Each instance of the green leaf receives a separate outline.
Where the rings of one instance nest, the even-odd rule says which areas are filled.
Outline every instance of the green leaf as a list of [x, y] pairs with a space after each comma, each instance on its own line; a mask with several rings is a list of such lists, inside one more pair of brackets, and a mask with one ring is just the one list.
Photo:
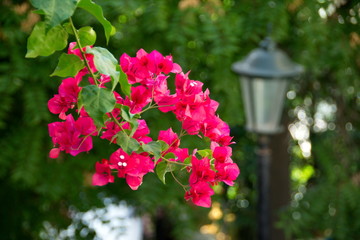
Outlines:
[[167, 153], [164, 157], [166, 159], [176, 159], [177, 158], [175, 154], [171, 152]]
[[168, 162], [166, 170], [166, 172], [171, 172], [180, 170], [184, 168], [184, 166], [174, 163], [170, 163]]
[[45, 11], [38, 9], [40, 10], [35, 10], [32, 12], [40, 15], [45, 15]]
[[[127, 96], [130, 96], [131, 90], [131, 85], [128, 81], [127, 76], [122, 70], [120, 66], [121, 65], [117, 65], [117, 71], [121, 73], [120, 74], [119, 80], [122, 92]], [[113, 85], [113, 91], [115, 88], [117, 83], [114, 82]]]
[[121, 108], [121, 115], [124, 120], [130, 123], [131, 128], [130, 137], [132, 137], [137, 129], [139, 125], [138, 118], [138, 114], [133, 114], [130, 112], [130, 108], [128, 106], [122, 105]]
[[166, 173], [175, 171], [179, 170], [183, 168], [183, 166], [179, 165], [174, 163], [174, 164], [164, 161], [160, 161], [156, 166], [156, 167], [155, 171], [159, 179], [165, 184], [166, 184], [165, 177]]
[[94, 16], [102, 25], [103, 26], [107, 42], [108, 44], [110, 36], [114, 34], [116, 30], [115, 29], [108, 20], [104, 17], [103, 12], [101, 7], [90, 0], [80, 0], [77, 6], [85, 10]]
[[211, 159], [212, 155], [212, 150], [210, 149], [205, 149], [203, 150], [198, 150], [197, 153], [202, 157], [210, 157]]
[[137, 129], [139, 125], [139, 123], [137, 119], [135, 118], [134, 118], [129, 122], [131, 127], [130, 137], [132, 137]]
[[130, 155], [133, 151], [137, 151], [140, 147], [140, 145], [137, 140], [133, 138], [128, 136], [125, 132], [121, 131], [117, 134], [117, 143], [126, 153]]
[[80, 113], [81, 108], [83, 108], [84, 107], [80, 93], [78, 99], [77, 104], [77, 108]]
[[93, 48], [87, 48], [87, 53], [93, 54], [94, 56], [94, 61], [95, 65], [100, 73], [110, 76], [112, 81], [112, 90], [114, 91], [115, 87], [120, 80], [121, 89], [124, 94], [128, 96], [130, 96], [131, 85], [128, 82], [126, 74], [123, 72], [115, 57], [110, 53], [107, 49], [99, 47], [95, 47]]
[[158, 140], [157, 142], [159, 142], [161, 146], [161, 152], [168, 150], [169, 146], [166, 142], [162, 140]]
[[86, 26], [87, 27], [83, 27], [78, 30], [79, 40], [80, 38], [80, 44], [82, 47], [89, 46], [93, 45], [95, 43], [96, 39], [96, 33], [93, 29], [92, 27]]
[[130, 96], [131, 84], [129, 84], [128, 80], [126, 75], [122, 70], [116, 59], [107, 49], [99, 47], [94, 47], [92, 48], [87, 48], [86, 52], [94, 55], [94, 61], [95, 65], [100, 73], [110, 76], [112, 81], [112, 90], [114, 90], [118, 82], [120, 81], [121, 89], [124, 94], [128, 96]]
[[129, 106], [122, 105], [121, 108], [121, 115], [124, 120], [128, 122], [130, 122], [133, 118], [134, 114], [131, 114]]
[[71, 25], [70, 22], [67, 22], [63, 24], [63, 28], [65, 29], [68, 34], [73, 35], [74, 35], [74, 33]]
[[161, 145], [160, 143], [155, 141], [151, 141], [151, 142], [142, 145], [143, 150], [150, 153], [155, 156], [156, 160], [160, 158], [161, 156]]
[[79, 97], [81, 100], [87, 113], [92, 117], [94, 121], [97, 126], [104, 126], [103, 118], [104, 114], [109, 112], [113, 110], [116, 101], [112, 91], [109, 89], [104, 88], [100, 88], [94, 85], [87, 85], [89, 86], [83, 87]]
[[65, 29], [61, 26], [57, 26], [50, 29], [46, 34], [46, 26], [44, 22], [38, 22], [35, 26], [31, 34], [28, 39], [27, 44], [27, 52], [25, 57], [30, 58], [34, 58], [38, 56], [48, 56], [55, 52], [55, 51], [64, 49], [67, 45], [67, 41], [68, 35]]
[[55, 70], [50, 76], [69, 77], [74, 77], [80, 70], [84, 68], [84, 63], [78, 56], [71, 54], [67, 54], [63, 53], [59, 58], [59, 62]]
[[118, 82], [119, 80], [119, 74], [121, 74], [117, 71], [117, 67], [118, 63], [116, 59], [107, 49], [99, 47], [95, 47], [91, 48], [88, 47], [86, 51], [86, 52], [94, 55], [94, 63], [99, 72], [103, 74], [107, 75], [111, 77], [113, 81]]
[[165, 180], [165, 176], [167, 172], [166, 170], [167, 168], [167, 163], [165, 161], [161, 161], [163, 162], [158, 163], [155, 170], [158, 177], [164, 184], [166, 184]]
[[109, 76], [118, 74], [116, 68], [117, 64], [118, 66], [118, 62], [117, 60], [107, 49], [99, 47], [95, 47], [91, 48], [87, 48], [86, 52], [94, 55], [94, 62], [99, 72], [103, 73], [101, 74], [109, 75]]
[[36, 8], [38, 8], [41, 12], [45, 13], [46, 24], [52, 27], [58, 26], [63, 21], [71, 17], [76, 9], [76, 5], [77, 1], [75, 0], [31, 0], [32, 5]]
[[190, 156], [186, 158], [183, 163], [186, 164], [190, 164], [192, 159], [192, 156]]

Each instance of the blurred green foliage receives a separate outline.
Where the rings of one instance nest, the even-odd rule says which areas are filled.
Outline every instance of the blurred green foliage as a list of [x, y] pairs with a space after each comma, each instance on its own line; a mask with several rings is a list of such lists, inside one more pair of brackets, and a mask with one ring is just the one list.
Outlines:
[[[359, 143], [360, 111], [360, 56], [359, 3], [352, 1], [321, 0], [313, 1], [301, 0], [245, 1], [225, 0], [133, 0], [129, 1], [96, 1], [103, 7], [105, 16], [117, 28], [117, 33], [110, 38], [108, 48], [117, 58], [124, 52], [133, 56], [140, 47], [149, 52], [155, 49], [164, 54], [172, 54], [175, 62], [179, 63], [185, 71], [191, 70], [190, 78], [200, 80], [210, 89], [212, 98], [220, 102], [219, 114], [231, 127], [237, 143], [234, 147], [234, 157], [241, 169], [240, 178], [234, 187], [219, 186], [215, 189], [220, 194], [213, 200], [222, 203], [223, 214], [235, 214], [235, 221], [226, 221], [225, 217], [215, 220], [221, 227], [221, 231], [232, 235], [234, 239], [253, 239], [255, 235], [255, 205], [256, 193], [253, 187], [256, 181], [254, 156], [255, 144], [254, 137], [243, 130], [244, 118], [237, 77], [230, 69], [232, 63], [241, 59], [266, 36], [268, 23], [272, 23], [273, 29], [271, 35], [293, 60], [304, 65], [307, 73], [292, 84], [291, 91], [296, 94], [287, 101], [288, 116], [292, 122], [302, 122], [310, 131], [311, 155], [305, 157], [300, 147], [301, 141], [297, 139], [291, 141], [290, 149], [293, 174], [292, 203], [281, 213], [282, 219], [279, 226], [285, 229], [289, 237], [296, 239], [356, 239], [360, 234], [359, 209], [356, 205], [360, 198]], [[114, 150], [108, 144], [98, 140], [93, 151], [75, 158], [63, 155], [58, 160], [51, 160], [46, 156], [52, 145], [47, 133], [47, 124], [57, 118], [47, 112], [47, 100], [54, 94], [61, 79], [48, 76], [54, 71], [59, 55], [26, 60], [26, 39], [39, 17], [33, 13], [28, 0], [3, 0], [0, 4], [0, 92], [2, 102], [0, 106], [0, 168], [1, 196], [0, 227], [1, 239], [38, 239], [46, 221], [58, 229], [66, 228], [71, 222], [69, 208], [84, 212], [95, 207], [104, 206], [103, 197], [113, 197], [118, 200], [125, 200], [136, 206], [139, 213], [147, 212], [156, 219], [164, 209], [173, 227], [174, 239], [190, 239], [201, 225], [212, 223], [205, 217], [209, 210], [190, 206], [184, 201], [182, 190], [169, 178], [165, 186], [153, 175], [146, 176], [143, 184], [138, 191], [131, 191], [123, 180], [102, 188], [89, 187], [89, 179], [93, 170], [94, 163], [102, 157], [107, 158]], [[75, 13], [74, 22], [78, 28], [91, 25], [97, 33], [96, 46], [106, 46], [103, 26], [81, 9]], [[153, 129], [164, 129], [170, 126], [173, 116], [153, 114], [145, 116]], [[336, 110], [326, 118], [319, 117], [319, 107], [322, 103], [335, 106]], [[184, 143], [188, 146], [197, 146], [195, 141], [190, 139]], [[76, 236], [86, 226], [79, 224]], [[299, 116], [299, 110], [304, 111], [306, 118]], [[325, 123], [325, 127], [319, 128], [320, 119]], [[93, 232], [87, 238], [92, 239]]]

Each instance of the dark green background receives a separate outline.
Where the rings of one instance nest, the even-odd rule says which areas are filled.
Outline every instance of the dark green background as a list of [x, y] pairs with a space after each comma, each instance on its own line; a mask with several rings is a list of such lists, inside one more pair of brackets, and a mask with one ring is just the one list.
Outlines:
[[[296, 141], [285, 138], [290, 156], [290, 170], [310, 168], [315, 170], [309, 179], [291, 178], [291, 202], [281, 212], [281, 220], [277, 225], [284, 228], [287, 236], [296, 239], [358, 239], [360, 235], [360, 209], [358, 205], [360, 198], [359, 146], [360, 104], [360, 57], [359, 2], [348, 0], [343, 2], [328, 0], [279, 0], [269, 1], [247, 0], [240, 1], [228, 0], [190, 1], [148, 0], [116, 1], [95, 1], [103, 6], [105, 15], [117, 29], [117, 33], [111, 38], [108, 47], [117, 59], [124, 51], [133, 56], [140, 47], [150, 52], [155, 49], [166, 55], [172, 54], [175, 62], [179, 63], [185, 71], [191, 70], [190, 78], [203, 81], [210, 90], [212, 98], [220, 102], [219, 115], [230, 124], [237, 144], [233, 146], [234, 158], [241, 168], [241, 174], [234, 188], [219, 187], [220, 193], [212, 200], [220, 202], [224, 213], [235, 213], [236, 220], [230, 223], [218, 220], [222, 231], [236, 239], [253, 239], [256, 235], [255, 201], [256, 193], [255, 155], [256, 137], [243, 129], [245, 123], [237, 77], [231, 70], [231, 64], [241, 59], [266, 36], [268, 23], [273, 25], [272, 37], [291, 58], [305, 67], [306, 71], [302, 78], [294, 81], [290, 86], [297, 96], [286, 102], [285, 119], [287, 124], [298, 120], [296, 114], [300, 108], [306, 112], [313, 154], [308, 158], [303, 157]], [[184, 201], [181, 187], [171, 182], [164, 186], [152, 173], [145, 177], [144, 183], [138, 191], [131, 191], [123, 180], [102, 188], [87, 186], [86, 181], [94, 170], [94, 163], [102, 158], [106, 158], [115, 150], [105, 142], [97, 140], [93, 152], [75, 157], [62, 155], [57, 161], [46, 157], [52, 144], [47, 132], [47, 123], [58, 120], [47, 111], [47, 100], [54, 95], [61, 79], [48, 76], [53, 72], [60, 54], [34, 59], [25, 59], [27, 38], [36, 19], [28, 2], [19, 0], [2, 0], [0, 4], [0, 230], [0, 239], [39, 239], [45, 221], [60, 230], [70, 225], [69, 208], [82, 212], [103, 205], [103, 197], [113, 197], [115, 201], [124, 200], [137, 207], [140, 213], [149, 213], [155, 225], [165, 219], [169, 226], [164, 224], [156, 225], [171, 230], [172, 239], [191, 239], [202, 224], [212, 223], [205, 217], [209, 209], [191, 207]], [[326, 119], [331, 129], [319, 132], [313, 131], [314, 121], [318, 105], [322, 101], [336, 106], [335, 113]], [[96, 30], [98, 37], [96, 45], [106, 47], [102, 27], [85, 12], [78, 10], [74, 18], [76, 27], [91, 25]], [[169, 126], [170, 115], [149, 114], [146, 118], [155, 130]], [[79, 235], [82, 228], [87, 228], [80, 222], [76, 222], [78, 239], [93, 239], [92, 231], [85, 237]], [[319, 11], [328, 10], [328, 15], [326, 19], [320, 17]], [[194, 147], [194, 141], [190, 139], [183, 144]], [[250, 205], [244, 208], [240, 203], [246, 199]], [[185, 6], [191, 2], [193, 7]]]

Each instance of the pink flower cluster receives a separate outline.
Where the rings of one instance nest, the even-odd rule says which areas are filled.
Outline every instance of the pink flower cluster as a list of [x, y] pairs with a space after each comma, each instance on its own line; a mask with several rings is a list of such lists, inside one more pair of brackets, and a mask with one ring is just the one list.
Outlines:
[[[114, 90], [113, 94], [116, 100], [116, 104], [111, 112], [107, 113], [103, 126], [95, 126], [94, 121], [83, 107], [75, 111], [79, 116], [76, 121], [68, 112], [76, 106], [81, 92], [80, 83], [90, 71], [86, 67], [73, 78], [64, 79], [59, 87], [59, 93], [49, 100], [48, 105], [50, 112], [57, 114], [64, 122], [49, 123], [49, 133], [55, 146], [50, 152], [50, 157], [57, 158], [61, 150], [74, 156], [80, 153], [89, 151], [92, 147], [92, 137], [97, 135], [111, 143], [121, 145], [118, 141], [119, 134], [124, 132], [140, 146], [138, 151], [129, 152], [119, 147], [109, 158], [96, 163], [95, 170], [92, 180], [94, 185], [102, 186], [114, 182], [114, 173], [120, 178], [124, 178], [131, 189], [136, 190], [142, 184], [144, 175], [153, 171], [161, 163], [183, 165], [189, 174], [189, 184], [182, 186], [186, 189], [185, 200], [191, 200], [196, 206], [211, 207], [211, 197], [214, 193], [212, 185], [222, 182], [228, 185], [233, 185], [240, 172], [239, 167], [231, 160], [232, 150], [229, 145], [233, 143], [228, 125], [215, 114], [219, 104], [210, 98], [208, 89], [202, 91], [203, 84], [199, 81], [189, 79], [189, 73], [183, 73], [181, 67], [173, 61], [171, 56], [164, 56], [156, 51], [148, 53], [141, 49], [137, 53], [135, 58], [124, 53], [120, 58], [120, 66], [126, 75], [131, 86], [131, 96], [123, 96]], [[160, 131], [156, 140], [148, 136], [150, 131], [145, 120], [136, 118], [136, 124], [126, 121], [121, 114], [122, 106], [127, 106], [132, 114], [140, 114], [147, 110], [156, 108], [163, 112], [172, 112], [181, 123], [186, 134], [198, 136], [202, 138], [206, 137], [210, 139], [209, 153], [205, 157], [196, 150], [189, 154], [189, 149], [180, 147], [180, 141], [181, 137], [170, 128], [166, 130]], [[165, 142], [167, 147], [161, 150], [160, 157], [153, 152], [144, 150], [147, 144]], [[89, 84], [96, 84], [100, 87], [105, 88], [104, 83], [110, 81], [110, 77], [99, 73], [99, 79], [88, 78]], [[170, 74], [175, 74], [175, 90], [172, 94], [167, 83]], [[86, 53], [86, 58], [93, 73], [97, 72], [93, 59], [93, 55]], [[75, 44], [71, 43], [68, 54], [74, 54], [83, 59], [79, 49], [74, 49]]]

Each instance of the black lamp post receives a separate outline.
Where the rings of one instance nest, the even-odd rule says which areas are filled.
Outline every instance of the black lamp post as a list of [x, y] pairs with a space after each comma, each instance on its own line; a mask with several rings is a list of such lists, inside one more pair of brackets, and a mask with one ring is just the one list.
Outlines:
[[249, 131], [259, 134], [258, 167], [258, 189], [259, 193], [258, 198], [258, 240], [265, 240], [270, 239], [269, 232], [269, 222], [270, 218], [269, 209], [269, 194], [268, 196], [269, 182], [270, 152], [269, 145], [269, 135], [281, 132], [280, 122], [283, 109], [284, 100], [287, 89], [288, 81], [293, 78], [300, 75], [303, 71], [303, 67], [291, 61], [284, 52], [278, 49], [273, 41], [268, 37], [261, 42], [259, 47], [251, 52], [244, 60], [237, 62], [232, 65], [232, 70], [240, 75], [240, 80], [246, 115], [246, 126]]

